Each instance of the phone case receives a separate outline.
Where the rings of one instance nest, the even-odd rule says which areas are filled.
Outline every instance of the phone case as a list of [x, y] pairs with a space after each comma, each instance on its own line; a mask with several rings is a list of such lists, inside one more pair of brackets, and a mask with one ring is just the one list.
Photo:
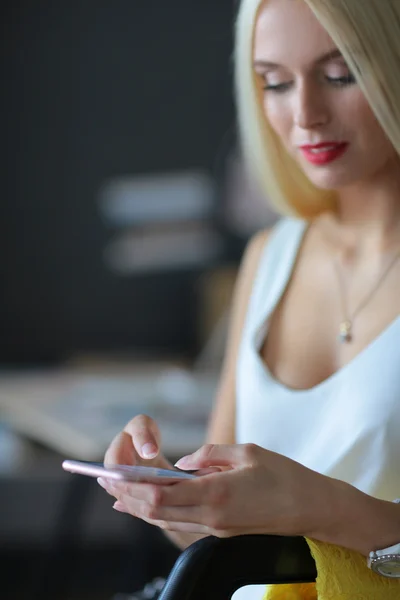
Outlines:
[[108, 465], [106, 466], [102, 463], [98, 463], [70, 460], [64, 460], [62, 464], [62, 468], [70, 473], [80, 474], [96, 478], [101, 477], [107, 479], [112, 479], [121, 481], [155, 483], [161, 484], [164, 483], [169, 484], [171, 483], [196, 478], [193, 473], [176, 470], [161, 469], [152, 467], [123, 465]]

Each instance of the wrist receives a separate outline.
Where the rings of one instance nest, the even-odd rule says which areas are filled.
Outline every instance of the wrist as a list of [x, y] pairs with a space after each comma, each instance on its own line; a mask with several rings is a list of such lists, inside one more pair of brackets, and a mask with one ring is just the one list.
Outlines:
[[324, 517], [321, 521], [317, 531], [309, 535], [315, 539], [354, 550], [366, 556], [372, 551], [388, 547], [400, 542], [400, 505], [377, 499], [362, 492], [353, 486], [342, 481], [330, 479], [327, 510], [324, 511]]

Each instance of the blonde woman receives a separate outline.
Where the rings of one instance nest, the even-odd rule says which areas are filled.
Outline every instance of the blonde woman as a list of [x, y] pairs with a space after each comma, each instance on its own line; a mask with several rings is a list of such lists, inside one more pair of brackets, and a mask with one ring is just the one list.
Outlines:
[[[316, 559], [319, 576], [316, 591], [315, 585], [269, 591], [270, 597], [351, 599], [400, 599], [400, 505], [393, 502], [400, 494], [400, 2], [396, 0], [243, 0], [238, 14], [236, 44], [236, 81], [238, 110], [244, 154], [250, 167], [284, 217], [272, 231], [262, 231], [250, 241], [238, 279], [225, 361], [206, 446], [178, 463], [184, 470], [220, 466], [221, 471], [170, 487], [135, 484], [102, 485], [117, 498], [115, 508], [160, 526], [182, 547], [204, 535], [228, 536], [250, 533], [306, 536]], [[105, 462], [169, 466], [159, 451], [161, 443], [157, 425], [143, 415], [132, 420], [110, 446]], [[394, 563], [382, 562], [381, 574], [373, 572], [366, 560], [372, 550], [394, 555]]]

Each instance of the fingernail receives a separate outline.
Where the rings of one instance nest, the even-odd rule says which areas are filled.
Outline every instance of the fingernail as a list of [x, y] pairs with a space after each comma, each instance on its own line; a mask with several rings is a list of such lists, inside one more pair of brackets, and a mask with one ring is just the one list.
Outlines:
[[108, 487], [108, 482], [103, 478], [98, 478], [97, 481], [100, 486], [104, 489], [107, 489]]
[[112, 508], [117, 511], [123, 513], [127, 514], [129, 512], [125, 507], [120, 501], [116, 501], [113, 506]]
[[157, 454], [158, 451], [156, 446], [152, 443], [146, 443], [142, 448], [142, 453], [144, 457], [149, 459], [154, 458]]
[[184, 456], [176, 462], [174, 466], [178, 468], [183, 468], [189, 465], [189, 462], [190, 456]]

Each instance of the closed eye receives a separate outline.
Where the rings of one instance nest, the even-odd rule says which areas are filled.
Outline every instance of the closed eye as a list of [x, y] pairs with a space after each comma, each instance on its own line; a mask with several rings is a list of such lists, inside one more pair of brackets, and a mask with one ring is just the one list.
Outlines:
[[350, 85], [352, 85], [356, 83], [356, 81], [355, 77], [351, 74], [348, 75], [343, 77], [334, 78], [326, 76], [326, 81], [331, 84], [340, 87], [344, 87]]
[[[351, 74], [341, 77], [336, 77], [336, 78], [325, 76], [325, 81], [329, 84], [340, 88], [352, 85], [356, 83], [355, 77]], [[283, 93], [290, 89], [292, 82], [285, 82], [278, 84], [266, 84], [262, 87], [265, 91], [269, 91], [277, 93]]]
[[280, 93], [281, 93], [289, 89], [292, 84], [290, 83], [292, 82], [285, 82], [287, 83], [275, 84], [276, 85], [268, 84], [264, 85], [263, 88], [266, 91], [274, 91]]

